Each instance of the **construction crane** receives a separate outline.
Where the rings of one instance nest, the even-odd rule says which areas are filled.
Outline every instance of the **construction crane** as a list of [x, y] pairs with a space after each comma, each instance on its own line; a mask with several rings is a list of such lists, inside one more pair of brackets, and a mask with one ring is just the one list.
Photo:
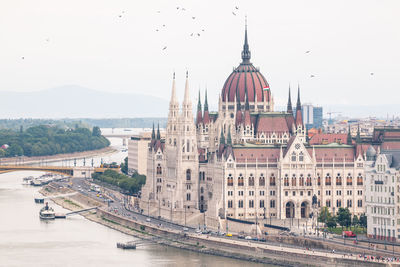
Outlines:
[[330, 125], [332, 122], [332, 114], [341, 114], [341, 112], [329, 111], [331, 112], [327, 112], [327, 113], [329, 116], [329, 121], [328, 121]]

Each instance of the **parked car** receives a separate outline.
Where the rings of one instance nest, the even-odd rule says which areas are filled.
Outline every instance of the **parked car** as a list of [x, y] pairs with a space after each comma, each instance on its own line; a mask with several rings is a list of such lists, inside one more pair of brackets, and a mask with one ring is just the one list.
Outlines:
[[352, 237], [350, 238], [356, 237], [356, 234], [354, 232], [350, 231], [343, 231], [342, 234], [343, 237]]
[[243, 235], [238, 235], [239, 240], [240, 239], [244, 239], [246, 237]]
[[251, 236], [247, 236], [246, 235], [245, 240], [252, 240], [252, 237]]
[[149, 218], [147, 218], [146, 221], [149, 222], [152, 220]]
[[228, 233], [227, 232], [225, 236], [230, 237], [232, 237], [232, 234]]
[[186, 232], [190, 230], [186, 227], [184, 227], [183, 230], [184, 231]]

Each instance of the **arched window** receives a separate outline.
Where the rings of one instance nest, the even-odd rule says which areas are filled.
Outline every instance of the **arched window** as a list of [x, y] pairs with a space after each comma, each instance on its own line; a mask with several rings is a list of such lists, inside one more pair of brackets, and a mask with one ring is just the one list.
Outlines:
[[307, 175], [306, 184], [308, 186], [312, 186], [312, 181], [311, 174], [309, 174]]
[[243, 174], [239, 174], [238, 181], [238, 186], [244, 186], [244, 179], [242, 175]]
[[156, 168], [156, 173], [157, 175], [161, 175], [162, 173], [162, 168], [160, 164], [158, 164]]
[[248, 180], [248, 186], [254, 186], [254, 178], [251, 173], [250, 176]]
[[291, 180], [291, 186], [296, 186], [296, 176], [294, 173]]
[[317, 185], [320, 186], [321, 184], [321, 179], [320, 174], [317, 174]]
[[300, 152], [299, 155], [299, 161], [303, 161], [304, 159], [304, 157], [303, 152]]
[[359, 173], [357, 177], [357, 185], [363, 185], [363, 178], [361, 173]]
[[191, 199], [191, 194], [189, 193], [187, 193], [187, 201], [190, 201]]
[[284, 181], [284, 186], [289, 186], [289, 179], [288, 174], [285, 174]]
[[342, 185], [342, 179], [340, 173], [338, 173], [336, 179], [336, 185], [338, 185], [338, 186]]
[[259, 186], [265, 186], [265, 178], [262, 173], [261, 176], [259, 178]]
[[331, 178], [329, 172], [326, 176], [325, 181], [325, 185], [330, 186], [331, 184]]
[[346, 184], [348, 185], [352, 185], [352, 177], [350, 173], [349, 173], [346, 180]]
[[201, 194], [205, 193], [204, 192], [204, 188], [202, 186], [200, 192], [201, 190]]
[[303, 174], [300, 174], [299, 183], [300, 186], [304, 186], [304, 178]]
[[174, 143], [173, 141], [174, 146], [176, 146], [176, 142], [177, 144], [175, 137], [174, 139]]
[[270, 179], [270, 186], [275, 186], [276, 184], [276, 179], [274, 175], [275, 174], [271, 174]]
[[191, 180], [191, 170], [189, 169], [187, 169], [186, 174], [186, 180], [189, 181]]
[[233, 186], [233, 179], [232, 174], [229, 174], [228, 178], [227, 179], [227, 185], [229, 186]]

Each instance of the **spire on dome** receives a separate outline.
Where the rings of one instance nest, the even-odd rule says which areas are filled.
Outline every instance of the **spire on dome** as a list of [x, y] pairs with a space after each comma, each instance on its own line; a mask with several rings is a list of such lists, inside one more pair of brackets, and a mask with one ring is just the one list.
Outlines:
[[290, 83], [289, 85], [289, 92], [288, 96], [287, 111], [289, 113], [293, 113], [292, 105], [291, 100], [291, 96]]
[[154, 121], [153, 124], [151, 138], [153, 141], [155, 138], [155, 134]]
[[245, 37], [242, 54], [242, 63], [247, 64], [249, 64], [250, 63], [251, 53], [249, 49], [247, 33], [247, 17], [246, 15], [245, 24]]
[[161, 140], [160, 130], [159, 126], [159, 122], [158, 124], [157, 131], [157, 138], [156, 136], [157, 140]]

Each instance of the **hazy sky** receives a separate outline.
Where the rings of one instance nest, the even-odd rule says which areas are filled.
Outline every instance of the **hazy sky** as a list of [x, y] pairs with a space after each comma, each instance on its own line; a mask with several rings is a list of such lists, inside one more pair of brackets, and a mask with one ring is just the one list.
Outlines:
[[[226, 79], [234, 67], [240, 63], [244, 34], [244, 15], [248, 15], [248, 31], [252, 61], [269, 81], [277, 106], [286, 103], [289, 82], [296, 88], [299, 81], [302, 91], [302, 101], [323, 105], [336, 103], [349, 104], [399, 104], [400, 76], [400, 1], [369, 0], [351, 1], [298, 1], [248, 1], [162, 0], [157, 1], [117, 0], [14, 0], [10, 1], [0, 0], [0, 91], [36, 91], [69, 84], [74, 84], [102, 91], [139, 93], [159, 96], [166, 99], [170, 97], [172, 73], [176, 71], [178, 96], [182, 99], [183, 94], [185, 70], [189, 70], [192, 99], [196, 101], [198, 89], [208, 88], [211, 107], [216, 107], [218, 96]], [[191, 33], [201, 33], [200, 37], [190, 37]]]

